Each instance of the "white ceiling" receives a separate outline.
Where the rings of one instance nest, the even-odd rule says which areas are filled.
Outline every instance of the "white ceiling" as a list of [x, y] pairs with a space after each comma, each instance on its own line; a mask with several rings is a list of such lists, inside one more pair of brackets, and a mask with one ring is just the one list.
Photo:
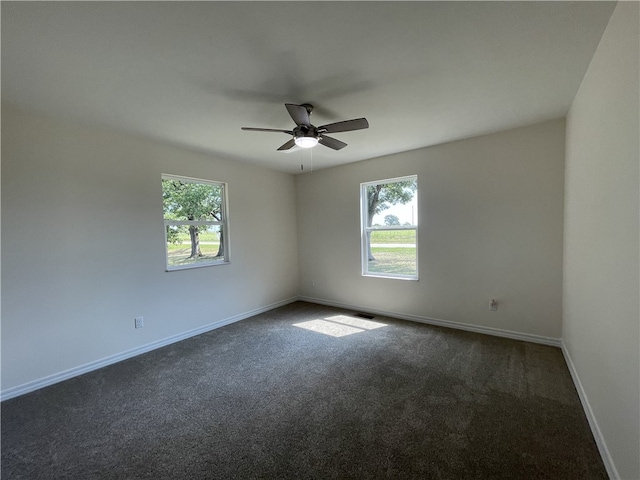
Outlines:
[[234, 159], [243, 160], [294, 173], [311, 161], [309, 150], [276, 151], [289, 137], [283, 133], [242, 132], [239, 127], [293, 128], [283, 103], [313, 103], [316, 107], [311, 120], [316, 125], [365, 116], [370, 122], [369, 130], [332, 134], [350, 145], [339, 152], [320, 146], [312, 150], [314, 169], [318, 169], [437, 144], [565, 116], [616, 3], [609, 2], [340, 2], [1, 2], [2, 51], [2, 100], [26, 109], [105, 126]]

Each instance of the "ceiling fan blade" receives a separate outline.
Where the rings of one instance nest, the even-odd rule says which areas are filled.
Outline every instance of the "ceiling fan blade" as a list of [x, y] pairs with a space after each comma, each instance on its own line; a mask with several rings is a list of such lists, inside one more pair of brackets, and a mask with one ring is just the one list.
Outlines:
[[292, 135], [293, 135], [293, 131], [290, 130], [278, 129], [258, 128], [254, 127], [241, 127], [242, 130], [251, 131], [272, 132], [277, 132], [286, 133]]
[[279, 151], [288, 150], [292, 148], [295, 144], [295, 141], [292, 137], [292, 139], [288, 141], [277, 149]]
[[310, 121], [309, 114], [306, 107], [302, 105], [291, 104], [287, 103], [285, 105], [289, 114], [294, 121], [297, 125], [301, 125], [310, 126]]
[[347, 146], [347, 144], [341, 141], [331, 137], [326, 136], [322, 135], [319, 140], [319, 143], [327, 147], [331, 148], [335, 150], [339, 150]]
[[368, 128], [369, 124], [366, 118], [358, 118], [360, 119], [355, 119], [343, 121], [332, 123], [318, 127], [318, 130], [321, 132], [333, 133], [350, 131], [364, 129]]

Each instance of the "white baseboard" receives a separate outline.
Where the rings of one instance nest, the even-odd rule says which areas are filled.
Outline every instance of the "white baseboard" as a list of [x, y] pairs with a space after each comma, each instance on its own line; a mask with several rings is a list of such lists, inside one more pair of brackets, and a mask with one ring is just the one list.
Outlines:
[[612, 480], [619, 480], [620, 478], [614, 463], [601, 432], [599, 426], [579, 377], [572, 359], [563, 340], [561, 343], [561, 349], [581, 402], [597, 446], [606, 469], [609, 476]]
[[305, 296], [301, 296], [298, 300], [368, 313], [372, 313], [384, 316], [433, 325], [485, 334], [518, 340], [541, 344], [557, 347], [561, 347], [561, 339], [505, 330], [496, 328], [480, 326], [426, 317], [373, 309], [365, 307], [337, 302]]
[[293, 297], [240, 314], [194, 329], [114, 355], [38, 379], [21, 385], [3, 390], [0, 394], [0, 400], [4, 401], [54, 384], [104, 367], [180, 341], [268, 311], [297, 301], [299, 297]]

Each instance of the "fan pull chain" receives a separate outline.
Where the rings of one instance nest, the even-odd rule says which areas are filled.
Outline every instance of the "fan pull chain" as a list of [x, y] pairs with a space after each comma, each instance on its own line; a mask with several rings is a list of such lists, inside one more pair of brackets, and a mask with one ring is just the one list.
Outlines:
[[[309, 173], [313, 173], [313, 149], [311, 148], [312, 149], [308, 149], [309, 153], [309, 166], [310, 168]], [[301, 166], [301, 171], [304, 171], [304, 151], [301, 150], [301, 161], [300, 168]]]

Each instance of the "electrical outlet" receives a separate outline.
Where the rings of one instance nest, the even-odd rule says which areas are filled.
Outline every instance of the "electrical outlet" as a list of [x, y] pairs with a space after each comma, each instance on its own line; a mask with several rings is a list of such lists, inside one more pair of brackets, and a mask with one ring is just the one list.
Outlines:
[[141, 328], [144, 326], [144, 320], [142, 316], [138, 317], [135, 317], [135, 327], [136, 329]]
[[498, 304], [497, 300], [493, 299], [491, 299], [489, 306], [490, 307], [490, 311], [497, 311], [498, 305]]

